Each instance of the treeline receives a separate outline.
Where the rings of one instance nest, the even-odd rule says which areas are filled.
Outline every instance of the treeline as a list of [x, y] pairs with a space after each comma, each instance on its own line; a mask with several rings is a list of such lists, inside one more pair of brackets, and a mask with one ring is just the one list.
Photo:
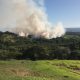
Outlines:
[[43, 38], [36, 38], [38, 39], [33, 38], [30, 36], [26, 38], [27, 37], [21, 37], [13, 33], [7, 32], [0, 32], [0, 60], [4, 60], [17, 59], [25, 59], [38, 60], [51, 59], [49, 60], [58, 59], [69, 59], [73, 60], [71, 59], [79, 60], [80, 58], [80, 35], [78, 34], [79, 35], [74, 35], [73, 33], [71, 34], [67, 33], [69, 34], [62, 36], [63, 37], [48, 40]]

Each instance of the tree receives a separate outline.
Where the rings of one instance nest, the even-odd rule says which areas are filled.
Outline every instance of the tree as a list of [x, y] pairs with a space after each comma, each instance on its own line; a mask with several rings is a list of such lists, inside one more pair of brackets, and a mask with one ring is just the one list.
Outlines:
[[43, 47], [37, 46], [32, 46], [32, 47], [27, 49], [23, 55], [23, 58], [28, 58], [32, 60], [43, 59], [45, 59], [47, 55], [46, 56], [46, 51]]
[[66, 47], [58, 47], [54, 52], [54, 58], [57, 59], [68, 59], [68, 55], [70, 54], [70, 49]]
[[80, 50], [76, 50], [72, 51], [69, 57], [71, 58], [69, 59], [73, 59], [80, 60]]

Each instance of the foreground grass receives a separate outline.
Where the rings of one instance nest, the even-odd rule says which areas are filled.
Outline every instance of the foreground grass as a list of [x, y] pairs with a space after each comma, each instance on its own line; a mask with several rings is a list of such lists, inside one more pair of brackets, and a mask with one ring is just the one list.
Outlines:
[[19, 60], [13, 60], [11, 61], [0, 61], [0, 80], [80, 80], [80, 61], [76, 60], [42, 60], [38, 61], [22, 60], [17, 61]]

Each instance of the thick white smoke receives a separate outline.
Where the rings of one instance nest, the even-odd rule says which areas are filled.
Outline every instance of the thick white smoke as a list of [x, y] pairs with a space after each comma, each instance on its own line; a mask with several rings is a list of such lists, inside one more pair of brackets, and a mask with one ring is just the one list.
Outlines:
[[65, 34], [65, 29], [64, 29], [62, 24], [60, 23], [59, 22], [56, 26], [52, 26], [52, 24], [48, 21], [48, 17], [46, 13], [46, 10], [44, 6], [44, 0], [0, 0], [0, 24], [1, 28], [5, 28], [3, 29], [11, 31], [15, 33], [19, 33], [19, 35], [24, 36], [33, 35], [35, 37], [43, 37], [49, 39], [59, 37]]

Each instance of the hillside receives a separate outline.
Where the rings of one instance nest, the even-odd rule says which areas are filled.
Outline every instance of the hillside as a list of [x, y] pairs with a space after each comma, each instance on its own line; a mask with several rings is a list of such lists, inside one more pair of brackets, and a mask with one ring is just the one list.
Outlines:
[[31, 36], [27, 37], [21, 37], [13, 33], [7, 32], [0, 32], [0, 60], [15, 59], [27, 59], [36, 60], [51, 59], [49, 60], [54, 59], [80, 59], [80, 36], [78, 35], [74, 35], [74, 32], [73, 35], [67, 34], [64, 35], [64, 36], [56, 38], [51, 39], [37, 38], [32, 38]]
[[66, 31], [69, 32], [80, 32], [80, 28], [66, 28]]
[[13, 60], [9, 61], [0, 61], [0, 80], [6, 80], [4, 79], [9, 80], [80, 80], [80, 61], [74, 61], [72, 60], [73, 61], [69, 60], [70, 61], [64, 60], [43, 60], [37, 61], [21, 60], [20, 61], [18, 60], [19, 61]]
[[80, 28], [66, 28], [66, 34], [71, 35], [80, 35]]
[[0, 80], [33, 80], [80, 80], [80, 47], [80, 35], [76, 35], [72, 32], [61, 37], [51, 39], [37, 38], [32, 38], [30, 34], [28, 37], [21, 37], [13, 33], [9, 32], [0, 32]]

